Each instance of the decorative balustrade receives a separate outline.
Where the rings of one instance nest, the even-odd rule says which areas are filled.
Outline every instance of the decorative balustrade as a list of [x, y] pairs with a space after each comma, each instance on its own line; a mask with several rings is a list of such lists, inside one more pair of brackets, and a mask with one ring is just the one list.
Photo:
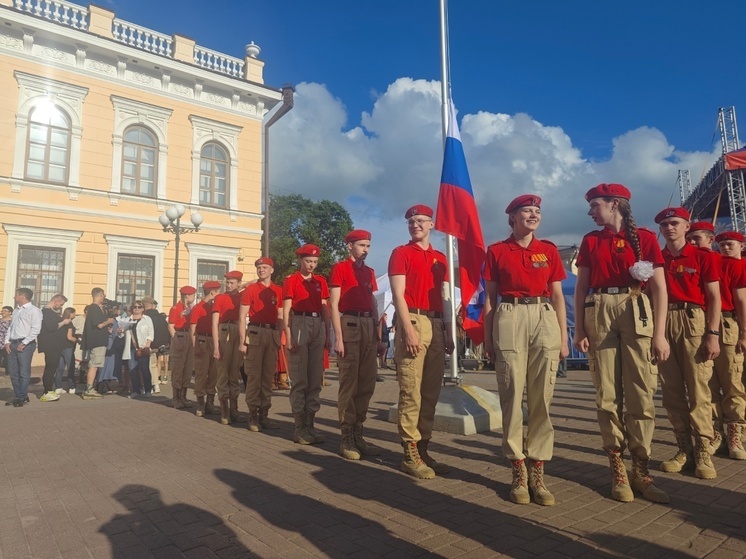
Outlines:
[[173, 40], [170, 36], [115, 18], [112, 27], [113, 38], [118, 41], [145, 51], [164, 56], [171, 57]]
[[221, 53], [196, 45], [194, 51], [194, 58], [195, 64], [203, 68], [233, 77], [240, 78], [244, 76], [243, 70], [245, 62], [243, 60], [225, 55]]
[[15, 0], [15, 8], [20, 11], [26, 12], [63, 25], [82, 30], [88, 30], [88, 12], [87, 8], [62, 0]]

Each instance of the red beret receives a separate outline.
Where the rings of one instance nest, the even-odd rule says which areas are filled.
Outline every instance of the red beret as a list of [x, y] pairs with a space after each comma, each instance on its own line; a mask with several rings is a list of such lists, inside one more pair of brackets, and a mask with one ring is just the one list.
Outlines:
[[434, 214], [433, 209], [428, 206], [424, 205], [416, 205], [409, 208], [405, 213], [404, 218], [408, 219], [415, 215], [424, 215], [428, 217], [432, 218]]
[[197, 290], [195, 287], [191, 286], [182, 286], [179, 291], [183, 295], [188, 295], [195, 294]]
[[744, 243], [745, 236], [739, 232], [735, 231], [727, 231], [719, 234], [715, 237], [716, 242], [720, 243], [719, 242], [727, 240], [733, 240]]
[[691, 223], [689, 232], [704, 230], [714, 233], [714, 226], [712, 223], [705, 221], [697, 221]]
[[222, 285], [221, 282], [213, 280], [214, 281], [208, 281], [204, 283], [203, 284], [203, 291], [208, 291], [216, 289], [221, 289]]
[[367, 240], [370, 241], [372, 237], [371, 233], [365, 230], [360, 229], [354, 230], [347, 234], [345, 238], [345, 243], [352, 243], [363, 240]]
[[589, 201], [594, 198], [601, 197], [615, 197], [630, 200], [631, 194], [629, 190], [622, 184], [610, 183], [602, 183], [590, 189], [585, 195], [585, 199]]
[[271, 267], [274, 267], [274, 263], [272, 259], [268, 257], [261, 257], [255, 261], [254, 265], [257, 267], [261, 265], [267, 265]]
[[533, 206], [540, 207], [541, 203], [541, 198], [535, 195], [531, 194], [525, 194], [515, 198], [506, 208], [505, 213], [508, 214], [522, 207]]
[[308, 256], [313, 257], [317, 257], [320, 255], [321, 251], [319, 247], [315, 245], [311, 244], [305, 244], [296, 250], [296, 255], [300, 257]]
[[687, 221], [690, 219], [690, 213], [685, 208], [681, 207], [670, 207], [663, 210], [656, 215], [654, 219], [655, 223], [659, 224], [662, 220], [673, 217], [680, 218]]
[[242, 280], [243, 274], [243, 273], [237, 270], [233, 270], [228, 272], [224, 275], [225, 279], [233, 279]]

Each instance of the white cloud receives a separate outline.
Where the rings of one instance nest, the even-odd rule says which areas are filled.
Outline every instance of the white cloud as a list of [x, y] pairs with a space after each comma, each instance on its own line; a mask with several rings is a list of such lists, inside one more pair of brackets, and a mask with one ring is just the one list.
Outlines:
[[[297, 192], [314, 199], [330, 198], [347, 207], [357, 227], [369, 228], [375, 236], [371, 262], [379, 273], [384, 273], [390, 249], [408, 239], [402, 215], [406, 208], [416, 203], [436, 204], [442, 161], [440, 82], [399, 78], [377, 97], [372, 109], [349, 127], [347, 112], [341, 100], [334, 98], [322, 84], [298, 84], [295, 108], [271, 129], [271, 189], [278, 193]], [[459, 116], [461, 134], [486, 243], [494, 242], [509, 235], [504, 209], [510, 200], [521, 193], [536, 193], [543, 198], [543, 221], [540, 234], [559, 244], [578, 243], [583, 234], [594, 228], [582, 195], [591, 187], [601, 182], [622, 182], [633, 191], [632, 205], [638, 225], [653, 226], [652, 218], [661, 208], [681, 202], [675, 185], [678, 169], [690, 169], [694, 184], [719, 154], [677, 151], [657, 128], [641, 127], [613, 138], [611, 156], [605, 161], [588, 161], [560, 126], [548, 126], [523, 113], [512, 115], [481, 112]]]

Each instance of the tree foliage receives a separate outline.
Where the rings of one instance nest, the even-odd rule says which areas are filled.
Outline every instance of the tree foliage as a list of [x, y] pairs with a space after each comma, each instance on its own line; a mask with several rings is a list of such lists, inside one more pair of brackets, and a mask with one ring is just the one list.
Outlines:
[[306, 243], [316, 244], [322, 251], [316, 272], [327, 277], [333, 264], [347, 256], [347, 250], [344, 238], [353, 228], [353, 222], [347, 210], [338, 203], [327, 200], [315, 202], [298, 194], [289, 195], [270, 195], [269, 218], [269, 239], [270, 256], [275, 262], [273, 279], [276, 283], [281, 284], [285, 277], [296, 270], [296, 249]]

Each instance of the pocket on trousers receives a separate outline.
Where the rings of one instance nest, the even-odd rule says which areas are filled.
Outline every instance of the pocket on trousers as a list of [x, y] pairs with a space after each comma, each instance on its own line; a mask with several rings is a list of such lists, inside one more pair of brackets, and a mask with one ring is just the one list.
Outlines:
[[260, 345], [260, 337], [261, 333], [258, 327], [248, 327], [246, 334], [246, 340], [245, 344], [248, 346], [256, 346]]
[[550, 363], [550, 369], [549, 378], [545, 388], [546, 392], [545, 394], [548, 399], [552, 397], [556, 381], [556, 377], [559, 365], [559, 359], [553, 359]]
[[594, 295], [590, 295], [585, 298], [583, 313], [584, 311], [584, 327], [586, 335], [589, 341], [597, 339], [597, 311], [600, 301]]
[[705, 314], [703, 309], [687, 309], [685, 312], [684, 328], [685, 336], [688, 338], [700, 338], [704, 336], [705, 332]]
[[598, 368], [593, 357], [589, 356], [588, 362], [590, 377], [591, 375], [591, 380], [595, 388], [598, 390], [600, 385], [599, 378], [599, 373]]
[[703, 381], [708, 382], [712, 378], [713, 372], [714, 360], [707, 360], [695, 364], [696, 372], [698, 378]]
[[734, 357], [733, 363], [731, 365], [731, 373], [732, 381], [737, 385], [742, 382], [742, 376], [744, 368], [744, 353], [737, 352]]
[[737, 344], [739, 336], [739, 328], [737, 322], [731, 318], [723, 318], [721, 322], [722, 338], [722, 344], [729, 346], [734, 346]]
[[496, 314], [495, 319], [496, 323], [493, 329], [494, 335], [494, 344], [499, 351], [506, 352], [512, 352], [516, 351], [516, 314], [510, 306], [503, 306]]
[[501, 388], [505, 390], [510, 388], [511, 383], [511, 373], [510, 364], [505, 361], [496, 361], [495, 366], [496, 376], [499, 390]]
[[276, 330], [272, 332], [272, 339], [275, 345], [279, 348], [281, 345], [281, 332], [277, 330]]
[[635, 331], [638, 337], [645, 337], [652, 338], [654, 331], [652, 307], [648, 298], [644, 293], [640, 293], [637, 297], [630, 297], [635, 326]]
[[361, 339], [361, 327], [357, 321], [352, 321], [342, 316], [341, 322], [343, 338], [345, 343], [350, 343], [359, 342]]

